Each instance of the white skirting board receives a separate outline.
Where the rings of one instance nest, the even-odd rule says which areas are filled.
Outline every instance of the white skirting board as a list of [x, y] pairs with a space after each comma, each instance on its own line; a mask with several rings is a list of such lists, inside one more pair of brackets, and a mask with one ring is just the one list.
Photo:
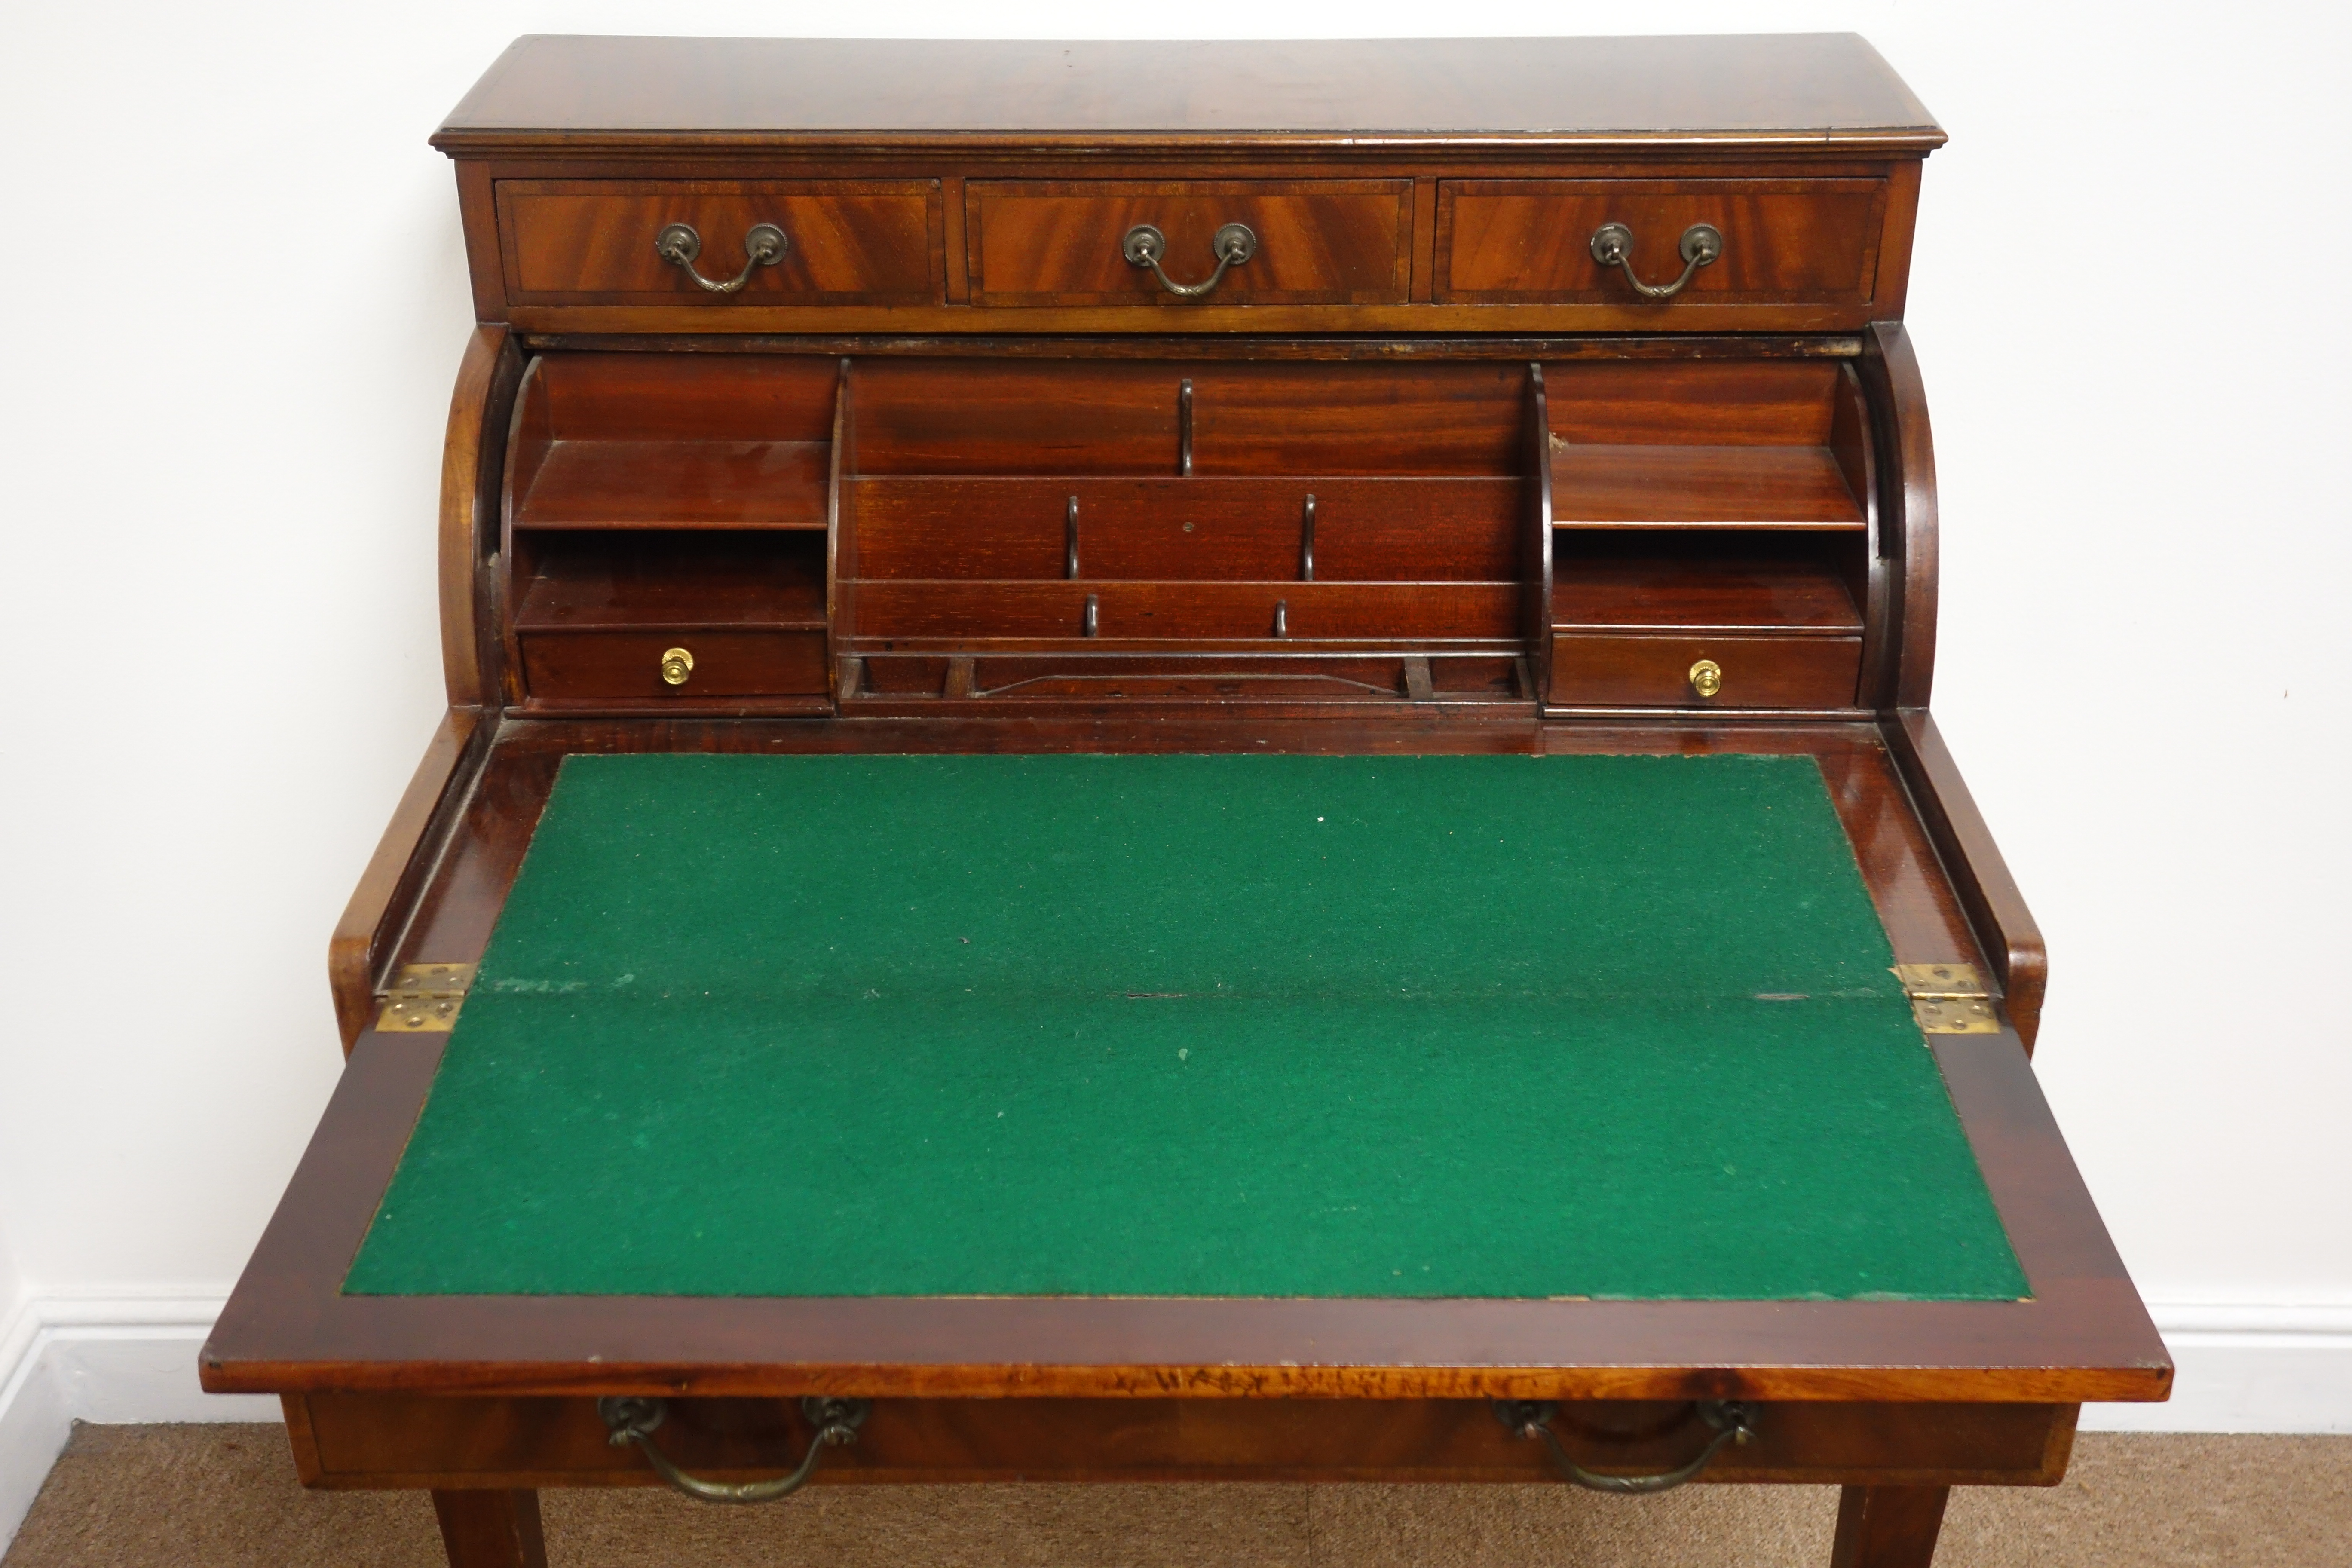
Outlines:
[[35, 1299], [0, 1329], [0, 1552], [11, 1541], [77, 1420], [106, 1424], [278, 1421], [281, 1414], [275, 1397], [208, 1395], [197, 1385], [196, 1355], [225, 1300], [215, 1299]]
[[[205, 1395], [196, 1383], [196, 1353], [223, 1302], [217, 1299], [36, 1299], [0, 1330], [0, 1551], [5, 1551], [77, 1420], [106, 1424], [278, 1421], [281, 1413], [274, 1397]], [[2164, 1405], [2107, 1405], [2084, 1407], [2084, 1430], [2328, 1433], [2352, 1434], [2352, 1306], [2171, 1306], [2151, 1307], [2179, 1368], [2174, 1399]]]

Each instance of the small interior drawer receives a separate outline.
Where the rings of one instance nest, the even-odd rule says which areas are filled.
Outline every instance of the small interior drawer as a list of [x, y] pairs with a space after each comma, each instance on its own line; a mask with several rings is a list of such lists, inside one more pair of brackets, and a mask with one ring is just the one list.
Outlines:
[[[1150, 182], [976, 182], [968, 187], [968, 249], [972, 302], [984, 305], [1401, 304], [1410, 284], [1411, 181], [1367, 181]], [[1130, 262], [1124, 247], [1129, 231], [1147, 224], [1163, 236], [1162, 270], [1180, 287], [1203, 284], [1218, 267], [1217, 234], [1234, 223], [1247, 226], [1255, 243], [1251, 256], [1230, 268], [1211, 292], [1192, 300], [1170, 293], [1149, 268]]]
[[[1703, 635], [1610, 635], [1555, 630], [1549, 695], [1552, 706], [1842, 709], [1854, 704], [1859, 676], [1861, 639], [1857, 637], [1731, 637]], [[1694, 683], [1694, 668], [1704, 659], [1716, 665], [1721, 684], [1712, 697], [1702, 697]]]
[[[496, 188], [506, 290], [510, 300], [527, 304], [639, 303], [730, 305], [926, 303], [944, 297], [931, 244], [939, 189], [935, 181], [866, 182], [504, 180]], [[673, 223], [692, 226], [699, 243], [692, 266], [704, 278], [725, 286], [743, 275], [741, 287], [722, 292], [709, 289], [656, 250], [656, 238]], [[761, 225], [773, 225], [785, 236], [782, 256], [771, 265], [750, 265], [748, 237]]]
[[[1685, 304], [1868, 304], [1874, 297], [1887, 182], [1874, 177], [1799, 180], [1448, 181], [1439, 186], [1434, 299], [1437, 303], [1563, 303], [1647, 306], [1664, 312]], [[1673, 285], [1686, 268], [1681, 239], [1695, 225], [1711, 226], [1722, 238], [1717, 258], [1691, 269], [1687, 282], [1669, 299], [1651, 300], [1639, 293], [1619, 266], [1605, 265], [1593, 254], [1594, 235], [1610, 223], [1631, 230], [1630, 266], [1643, 284]]]
[[[828, 687], [823, 631], [648, 629], [525, 632], [520, 638], [526, 689], [533, 701], [692, 700], [698, 699], [825, 695]], [[682, 683], [673, 685], [664, 679], [664, 661], [672, 648], [682, 648], [691, 655], [692, 668]]]

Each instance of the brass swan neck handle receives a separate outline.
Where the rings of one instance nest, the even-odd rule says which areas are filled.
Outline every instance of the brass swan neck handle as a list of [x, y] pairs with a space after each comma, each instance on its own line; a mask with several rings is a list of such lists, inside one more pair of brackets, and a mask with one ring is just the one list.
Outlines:
[[1219, 285], [1231, 267], [1246, 264], [1256, 252], [1259, 241], [1252, 229], [1241, 223], [1227, 223], [1217, 229], [1213, 238], [1213, 252], [1217, 258], [1216, 268], [1205, 280], [1196, 285], [1180, 284], [1170, 278], [1160, 264], [1166, 251], [1165, 236], [1154, 226], [1140, 223], [1129, 229], [1122, 239], [1122, 253], [1130, 265], [1149, 268], [1165, 291], [1180, 299], [1196, 299], [1209, 294]]
[[1556, 1470], [1567, 1480], [1585, 1489], [1610, 1493], [1641, 1495], [1672, 1489], [1695, 1479], [1727, 1445], [1748, 1443], [1755, 1434], [1756, 1406], [1741, 1401], [1695, 1401], [1694, 1411], [1703, 1424], [1715, 1429], [1715, 1434], [1688, 1462], [1664, 1472], [1633, 1476], [1603, 1474], [1587, 1469], [1571, 1459], [1551, 1425], [1558, 1407], [1551, 1402], [1498, 1400], [1494, 1406], [1496, 1415], [1515, 1436], [1543, 1440]]
[[787, 252], [790, 244], [782, 228], [772, 223], [755, 224], [745, 235], [744, 245], [748, 259], [741, 272], [730, 280], [719, 280], [702, 275], [694, 265], [703, 244], [697, 229], [686, 223], [670, 223], [658, 231], [654, 246], [657, 255], [686, 272], [702, 289], [714, 294], [732, 294], [743, 289], [757, 268], [776, 265]]
[[871, 1408], [865, 1400], [809, 1397], [802, 1400], [803, 1414], [814, 1428], [805, 1457], [793, 1472], [769, 1480], [732, 1484], [707, 1480], [683, 1471], [656, 1447], [650, 1434], [662, 1424], [667, 1413], [666, 1402], [658, 1398], [623, 1396], [598, 1399], [597, 1409], [608, 1430], [608, 1440], [613, 1447], [635, 1446], [656, 1472], [675, 1489], [705, 1501], [737, 1504], [759, 1503], [785, 1497], [808, 1482], [826, 1447], [853, 1444]]
[[1612, 221], [1599, 227], [1589, 243], [1593, 258], [1603, 267], [1619, 267], [1634, 289], [1645, 299], [1664, 300], [1675, 296], [1687, 285], [1699, 268], [1712, 264], [1723, 255], [1725, 243], [1721, 233], [1710, 224], [1695, 224], [1685, 229], [1679, 241], [1679, 253], [1685, 264], [1683, 272], [1673, 283], [1659, 285], [1644, 283], [1634, 272], [1630, 261], [1635, 239], [1629, 226]]

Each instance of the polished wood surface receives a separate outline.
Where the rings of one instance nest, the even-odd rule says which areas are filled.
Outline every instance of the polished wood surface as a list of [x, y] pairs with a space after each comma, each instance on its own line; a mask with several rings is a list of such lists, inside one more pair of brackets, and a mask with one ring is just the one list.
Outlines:
[[435, 1489], [432, 1499], [450, 1568], [545, 1568], [546, 1555], [540, 1508], [534, 1490]]
[[[740, 301], [887, 304], [932, 302], [941, 298], [944, 283], [934, 258], [942, 217], [937, 180], [883, 182], [505, 180], [499, 183], [498, 205], [508, 296], [519, 303], [668, 301], [715, 308]], [[654, 250], [655, 237], [672, 222], [691, 225], [701, 239], [697, 269], [718, 282], [730, 281], [749, 264], [743, 238], [756, 224], [774, 224], [786, 235], [786, 251], [776, 263], [754, 268], [738, 293], [709, 293]]]
[[[1789, 637], [1689, 633], [1672, 635], [1601, 633], [1555, 626], [1549, 700], [1558, 706], [1811, 709], [1839, 709], [1852, 705], [1861, 654], [1858, 637]], [[1701, 660], [1710, 660], [1721, 668], [1721, 689], [1710, 696], [1694, 689], [1688, 672]]]
[[1258, 241], [1254, 256], [1229, 269], [1213, 290], [1220, 304], [1402, 304], [1411, 277], [1411, 182], [1388, 181], [972, 182], [967, 185], [970, 296], [974, 304], [1008, 306], [1130, 304], [1181, 308], [1188, 302], [1168, 294], [1150, 272], [1126, 260], [1122, 238], [1136, 225], [1150, 225], [1165, 237], [1162, 268], [1181, 286], [1202, 285], [1217, 265], [1213, 237], [1227, 223], [1245, 224]]
[[756, 147], [813, 140], [838, 147], [889, 146], [903, 137], [956, 133], [990, 148], [1080, 147], [1136, 142], [1184, 148], [1271, 137], [1335, 145], [1500, 137], [1541, 143], [1931, 149], [1944, 139], [1925, 109], [1865, 40], [1844, 34], [1728, 37], [1191, 42], [869, 40], [528, 37], [516, 41], [450, 114], [434, 142], [444, 149], [643, 147], [669, 141], [704, 147]]
[[1885, 180], [1817, 178], [1807, 180], [1659, 180], [1447, 181], [1439, 183], [1433, 298], [1437, 303], [1637, 302], [1638, 297], [1619, 268], [1601, 266], [1590, 252], [1592, 235], [1607, 223], [1623, 224], [1635, 236], [1631, 262], [1643, 283], [1672, 284], [1685, 268], [1676, 246], [1689, 226], [1708, 223], [1723, 236], [1720, 258], [1693, 272], [1677, 300], [1768, 302], [1832, 299], [1864, 306], [1873, 301], [1886, 195]]
[[[1351, 1482], [1410, 1480], [1533, 1484], [1557, 1481], [1543, 1447], [1509, 1432], [1485, 1400], [1138, 1398], [878, 1401], [855, 1444], [829, 1453], [816, 1475], [822, 1484], [934, 1484], [945, 1482], [1199, 1480]], [[322, 1393], [294, 1396], [297, 1459], [307, 1485], [504, 1488], [658, 1484], [636, 1453], [614, 1447], [590, 1398]], [[1705, 1474], [1708, 1482], [1903, 1485], [1932, 1477], [1969, 1484], [2051, 1485], [2062, 1476], [2076, 1414], [2068, 1405], [1810, 1403], [1771, 1404], [1758, 1412], [1753, 1440], [1727, 1449]], [[795, 1400], [678, 1400], [672, 1402], [657, 1438], [665, 1453], [696, 1473], [740, 1480], [793, 1467], [812, 1430]], [[1708, 1434], [1687, 1403], [1601, 1401], [1572, 1406], [1555, 1422], [1564, 1445], [1581, 1466], [1613, 1474], [1655, 1473], [1684, 1462]]]
[[1929, 1568], [1948, 1496], [1948, 1486], [1850, 1485], [1843, 1490], [1832, 1547], [1832, 1568]]
[[345, 1054], [373, 1020], [375, 997], [388, 975], [404, 921], [422, 892], [428, 844], [441, 837], [452, 798], [471, 783], [496, 723], [483, 723], [478, 710], [453, 707], [444, 715], [330, 939], [328, 974]]

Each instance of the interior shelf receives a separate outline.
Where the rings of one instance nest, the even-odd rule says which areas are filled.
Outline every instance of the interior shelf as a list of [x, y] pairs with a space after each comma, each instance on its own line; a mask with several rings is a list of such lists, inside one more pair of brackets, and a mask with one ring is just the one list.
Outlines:
[[1849, 636], [1860, 633], [1864, 622], [1842, 574], [1825, 564], [1784, 561], [1721, 561], [1630, 560], [1581, 563], [1573, 575], [1555, 579], [1553, 623], [1561, 629], [1676, 629], [1801, 631]]
[[551, 442], [514, 513], [517, 528], [614, 528], [824, 530], [826, 526], [830, 443], [795, 441], [574, 440]]
[[611, 629], [631, 627], [823, 629], [826, 620], [822, 535], [588, 533], [543, 539], [513, 617], [519, 631]]
[[1559, 631], [1684, 631], [1791, 633], [1850, 637], [1860, 635], [1867, 575], [1864, 536], [1858, 533], [1761, 529], [1740, 532], [1710, 530], [1604, 530], [1555, 532], [1551, 624]]
[[1582, 444], [1554, 437], [1551, 449], [1553, 475], [1552, 515], [1555, 527], [1628, 528], [1669, 527], [1864, 529], [1866, 519], [1832, 450], [1818, 446]]

